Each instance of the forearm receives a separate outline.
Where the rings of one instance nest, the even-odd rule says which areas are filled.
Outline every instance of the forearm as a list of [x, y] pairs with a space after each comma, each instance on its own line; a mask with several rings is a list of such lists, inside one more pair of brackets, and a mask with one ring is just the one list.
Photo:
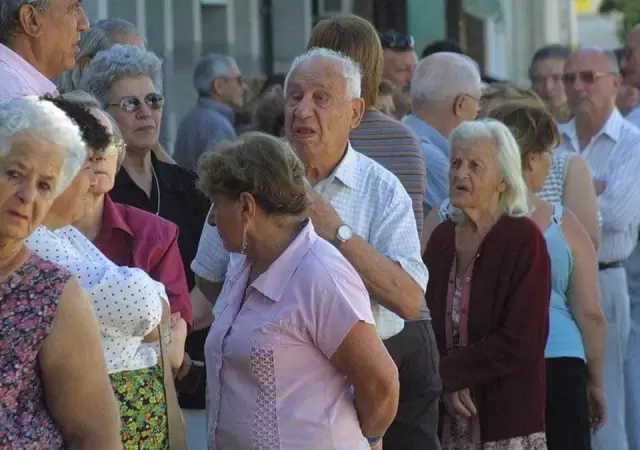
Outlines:
[[597, 383], [602, 384], [604, 359], [607, 338], [606, 325], [606, 319], [602, 313], [598, 312], [593, 314], [576, 315], [576, 321], [581, 331], [585, 350], [590, 381]]
[[178, 369], [181, 367], [184, 357], [184, 344], [186, 339], [187, 331], [186, 322], [181, 318], [176, 320], [180, 322], [180, 325], [174, 326], [171, 330], [171, 340], [167, 347], [168, 352], [172, 369]]
[[418, 317], [424, 298], [424, 293], [421, 288], [416, 282], [400, 265], [381, 255], [363, 239], [356, 235], [341, 246], [341, 251], [345, 257], [349, 261], [359, 274], [368, 290], [371, 297], [379, 304], [397, 314], [405, 320], [410, 320]]
[[193, 330], [196, 331], [209, 327], [213, 321], [213, 305], [208, 300], [200, 289], [197, 287], [192, 290], [191, 296], [193, 323]]
[[382, 386], [377, 387], [373, 386], [359, 388], [355, 386], [354, 390], [355, 404], [359, 419], [362, 432], [367, 437], [382, 437], [396, 416], [399, 397], [399, 384], [394, 385]]

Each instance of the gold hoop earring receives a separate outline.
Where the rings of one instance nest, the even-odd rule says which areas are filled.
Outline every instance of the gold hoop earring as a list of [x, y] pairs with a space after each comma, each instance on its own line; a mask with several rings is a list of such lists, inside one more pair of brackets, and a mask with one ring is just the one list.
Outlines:
[[247, 225], [245, 224], [243, 228], [243, 234], [242, 241], [241, 254], [246, 254], [247, 246]]

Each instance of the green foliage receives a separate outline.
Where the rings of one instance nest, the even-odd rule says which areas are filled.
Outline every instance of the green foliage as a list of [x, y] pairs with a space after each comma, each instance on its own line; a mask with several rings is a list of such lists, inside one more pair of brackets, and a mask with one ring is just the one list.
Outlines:
[[625, 40], [628, 33], [635, 25], [640, 24], [640, 0], [604, 0], [600, 7], [600, 13], [606, 14], [615, 11], [622, 13], [622, 19], [619, 25], [618, 32], [618, 37], [621, 41]]

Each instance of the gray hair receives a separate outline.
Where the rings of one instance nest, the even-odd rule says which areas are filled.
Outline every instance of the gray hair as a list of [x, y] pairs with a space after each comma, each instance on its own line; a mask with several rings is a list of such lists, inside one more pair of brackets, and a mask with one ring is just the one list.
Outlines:
[[208, 97], [211, 95], [213, 83], [215, 80], [229, 77], [233, 68], [237, 68], [237, 64], [233, 58], [219, 54], [211, 53], [202, 57], [197, 64], [194, 70], [193, 79], [194, 86], [196, 91], [200, 97]]
[[[464, 140], [484, 138], [490, 139], [496, 142], [497, 157], [500, 170], [507, 187], [500, 199], [500, 206], [505, 214], [515, 217], [529, 215], [528, 196], [528, 190], [522, 175], [521, 155], [518, 144], [507, 126], [497, 120], [489, 119], [482, 119], [464, 122], [453, 131], [450, 141], [452, 148], [457, 140]], [[460, 211], [452, 206], [451, 217], [460, 217]]]
[[148, 76], [157, 92], [162, 93], [163, 87], [162, 60], [154, 53], [135, 46], [116, 44], [108, 50], [99, 52], [84, 73], [79, 88], [94, 95], [104, 106], [108, 101], [109, 95], [114, 84], [124, 77]]
[[9, 40], [13, 35], [17, 26], [19, 25], [19, 13], [21, 6], [30, 5], [42, 11], [46, 11], [50, 9], [52, 0], [0, 0], [0, 44], [7, 45]]
[[146, 49], [146, 40], [140, 33], [134, 24], [128, 21], [119, 19], [104, 19], [96, 22], [88, 31], [84, 32], [78, 44], [80, 51], [77, 57], [77, 64], [73, 69], [62, 74], [59, 85], [60, 92], [69, 92], [78, 89], [84, 70], [78, 63], [87, 59], [91, 60], [96, 56], [98, 52], [110, 49], [116, 42], [119, 37], [128, 36], [136, 36], [142, 39]]
[[477, 63], [468, 56], [449, 52], [439, 52], [422, 59], [415, 68], [410, 86], [410, 94], [413, 104], [420, 104], [448, 100], [462, 94], [468, 94], [470, 89], [474, 89], [480, 92], [482, 87], [482, 82]]
[[40, 100], [36, 97], [24, 97], [0, 103], [0, 157], [6, 157], [11, 152], [11, 141], [14, 136], [21, 135], [27, 135], [41, 141], [55, 144], [61, 149], [64, 159], [59, 179], [54, 192], [56, 197], [65, 191], [87, 161], [87, 149], [79, 128], [65, 113], [51, 102]]
[[284, 87], [286, 96], [290, 79], [294, 72], [300, 67], [316, 59], [324, 59], [340, 65], [342, 70], [342, 75], [346, 85], [346, 94], [348, 99], [360, 98], [362, 94], [361, 86], [362, 74], [359, 64], [352, 59], [341, 53], [329, 49], [316, 47], [311, 49], [295, 58], [285, 79]]

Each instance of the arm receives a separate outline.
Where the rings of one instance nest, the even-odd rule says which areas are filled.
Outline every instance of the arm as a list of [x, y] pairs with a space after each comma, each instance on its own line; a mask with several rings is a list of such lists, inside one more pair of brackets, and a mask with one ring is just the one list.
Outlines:
[[395, 417], [397, 411], [399, 395], [399, 384], [397, 368], [381, 341], [377, 336], [375, 326], [364, 322], [359, 322], [354, 325], [331, 358], [331, 362], [352, 381], [354, 388], [355, 404], [363, 434], [367, 437], [374, 437], [383, 436]]
[[39, 354], [39, 362], [42, 373], [46, 404], [54, 420], [59, 426], [69, 448], [73, 450], [109, 450], [122, 449], [120, 434], [120, 415], [107, 373], [97, 321], [87, 297], [82, 290], [77, 280], [73, 277], [67, 284], [61, 296], [53, 323], [52, 331], [44, 341]]
[[434, 229], [440, 224], [440, 218], [439, 214], [440, 204], [436, 204], [425, 219], [421, 239], [421, 254], [423, 254], [426, 248], [428, 242]]
[[[196, 286], [191, 293], [191, 299], [194, 318], [193, 329], [194, 331], [206, 328], [212, 324], [213, 320], [213, 307], [222, 289], [222, 283], [211, 283], [196, 276]], [[207, 295], [202, 291], [207, 291]]]
[[581, 157], [577, 155], [571, 157], [568, 162], [567, 171], [563, 188], [563, 206], [572, 211], [584, 227], [588, 234], [596, 249], [599, 247], [600, 237], [599, 215], [595, 190], [593, 185], [591, 171], [586, 161]]
[[586, 353], [590, 381], [602, 387], [604, 355], [606, 344], [606, 320], [601, 309], [598, 278], [598, 261], [596, 253], [584, 228], [570, 211], [566, 211], [563, 217], [562, 229], [572, 250], [574, 262], [569, 293], [569, 299], [572, 313], [581, 331]]
[[533, 361], [543, 357], [548, 333], [548, 319], [551, 277], [550, 270], [550, 262], [545, 239], [535, 224], [531, 223], [521, 230], [519, 243], [511, 247], [510, 251], [518, 255], [517, 262], [513, 267], [504, 267], [504, 271], [512, 271], [503, 275], [509, 279], [510, 287], [502, 314], [503, 322], [491, 333], [485, 337], [462, 348], [456, 349], [452, 354], [441, 358], [440, 371], [444, 388], [448, 392], [454, 392], [467, 388], [473, 389], [494, 381], [505, 375], [527, 369]]

